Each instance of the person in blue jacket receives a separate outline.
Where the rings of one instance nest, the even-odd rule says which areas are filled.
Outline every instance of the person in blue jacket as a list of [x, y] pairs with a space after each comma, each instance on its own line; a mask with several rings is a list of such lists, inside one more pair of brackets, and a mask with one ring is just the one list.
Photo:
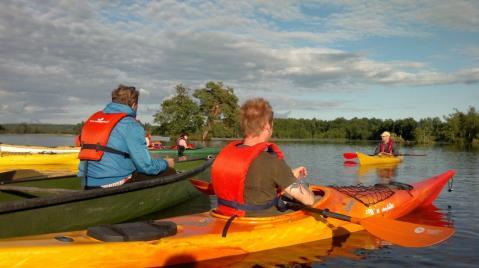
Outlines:
[[85, 189], [104, 188], [118, 186], [128, 182], [143, 180], [162, 173], [174, 173], [174, 159], [152, 159], [147, 148], [144, 127], [135, 119], [138, 106], [139, 91], [132, 87], [121, 85], [112, 92], [112, 101], [102, 110], [92, 115], [86, 122], [82, 129], [80, 140], [81, 149], [79, 155], [80, 160], [78, 176], [85, 178]]

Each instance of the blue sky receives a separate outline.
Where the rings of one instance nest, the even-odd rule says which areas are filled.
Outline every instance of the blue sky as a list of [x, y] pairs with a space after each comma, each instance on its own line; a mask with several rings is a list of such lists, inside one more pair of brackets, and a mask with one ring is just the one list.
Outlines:
[[34, 1], [0, 1], [0, 123], [23, 122], [78, 123], [109, 102], [111, 91], [121, 83], [141, 88], [139, 119], [151, 122], [162, 101], [173, 96], [175, 85], [182, 83], [193, 90], [201, 87], [208, 81], [223, 81], [225, 85], [233, 87], [241, 102], [251, 97], [260, 96], [270, 100], [277, 115], [282, 117], [334, 119], [338, 117], [415, 118], [442, 116], [452, 113], [455, 109], [463, 110], [479, 104], [479, 1], [414, 1], [410, 0], [392, 1], [286, 1], [172, 1]]

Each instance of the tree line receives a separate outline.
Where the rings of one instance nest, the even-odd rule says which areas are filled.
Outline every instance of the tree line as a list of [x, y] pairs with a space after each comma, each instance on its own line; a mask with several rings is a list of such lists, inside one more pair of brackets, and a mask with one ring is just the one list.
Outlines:
[[[393, 135], [394, 139], [400, 142], [405, 141], [411, 141], [422, 144], [428, 144], [439, 142], [462, 144], [474, 144], [479, 145], [479, 112], [472, 106], [465, 112], [455, 109], [453, 113], [442, 117], [426, 118], [418, 120], [411, 118], [398, 119], [356, 118], [349, 119], [337, 118], [333, 120], [282, 118], [274, 119], [274, 138], [285, 139], [323, 139], [346, 140], [378, 140], [380, 135], [384, 131], [390, 131]], [[241, 138], [241, 133], [239, 123], [239, 108], [238, 99], [232, 87], [226, 86], [221, 82], [210, 82], [206, 83], [204, 87], [194, 90], [180, 84], [175, 87], [176, 94], [172, 97], [163, 101], [158, 112], [154, 114], [154, 124], [143, 124], [147, 132], [156, 135], [175, 137], [182, 133], [189, 133], [192, 138], [206, 140], [212, 138]], [[0, 133], [50, 133], [79, 134], [84, 122], [74, 125], [30, 124], [25, 123], [0, 125]]]
[[[430, 144], [436, 142], [440, 142], [470, 144], [474, 143], [479, 144], [479, 114], [475, 107], [470, 107], [468, 111], [464, 112], [458, 110], [442, 118], [436, 117], [417, 120], [409, 118], [394, 120], [390, 119], [364, 118], [354, 118], [350, 119], [338, 118], [333, 120], [282, 118], [274, 119], [274, 138], [287, 139], [323, 139], [346, 140], [378, 140], [382, 131], [389, 131], [397, 141], [412, 141], [423, 144]], [[233, 88], [224, 86], [222, 82], [207, 82], [205, 87], [195, 90], [192, 95], [188, 93], [192, 90], [180, 84], [176, 86], [176, 95], [172, 98], [164, 101], [161, 105], [161, 109], [154, 116], [154, 120], [159, 126], [152, 126], [151, 131], [155, 134], [166, 136], [177, 136], [184, 131], [204, 140], [210, 137], [223, 138], [239, 138], [241, 134], [238, 115], [239, 108], [238, 99], [235, 95]]]

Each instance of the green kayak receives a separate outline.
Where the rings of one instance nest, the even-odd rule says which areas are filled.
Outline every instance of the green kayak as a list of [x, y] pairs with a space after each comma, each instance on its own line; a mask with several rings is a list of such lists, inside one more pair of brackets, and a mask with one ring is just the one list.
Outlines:
[[[197, 157], [198, 156], [204, 156], [213, 155], [217, 154], [220, 150], [222, 148], [216, 147], [201, 147], [203, 148], [192, 149], [188, 149], [184, 151], [184, 155]], [[158, 154], [164, 156], [177, 157], [178, 152], [176, 151], [178, 150], [168, 149], [151, 149], [149, 150], [151, 154]]]
[[189, 181], [192, 176], [205, 179], [209, 178], [209, 168], [212, 163], [213, 159], [201, 158], [195, 158], [176, 163], [177, 174], [155, 178], [148, 180], [125, 184], [120, 186], [104, 189], [82, 190], [81, 179], [75, 176], [68, 176], [51, 178], [12, 180], [6, 177], [0, 177], [0, 237], [20, 236], [52, 232], [83, 229], [90, 226], [101, 224], [122, 222], [178, 205], [199, 194]]

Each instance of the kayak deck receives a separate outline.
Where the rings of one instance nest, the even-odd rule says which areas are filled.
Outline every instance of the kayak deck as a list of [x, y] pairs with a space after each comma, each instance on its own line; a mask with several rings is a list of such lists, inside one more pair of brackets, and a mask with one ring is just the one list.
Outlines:
[[81, 150], [80, 149], [79, 147], [67, 146], [57, 146], [53, 147], [41, 146], [19, 145], [7, 144], [0, 144], [0, 152], [13, 153], [23, 153], [46, 154], [50, 154], [54, 153], [58, 154], [65, 153], [77, 153]]
[[78, 153], [51, 154], [6, 154], [2, 153], [0, 156], [0, 167], [3, 169], [9, 167], [15, 168], [19, 166], [27, 166], [50, 165], [68, 165], [77, 166], [79, 162], [78, 157]]

